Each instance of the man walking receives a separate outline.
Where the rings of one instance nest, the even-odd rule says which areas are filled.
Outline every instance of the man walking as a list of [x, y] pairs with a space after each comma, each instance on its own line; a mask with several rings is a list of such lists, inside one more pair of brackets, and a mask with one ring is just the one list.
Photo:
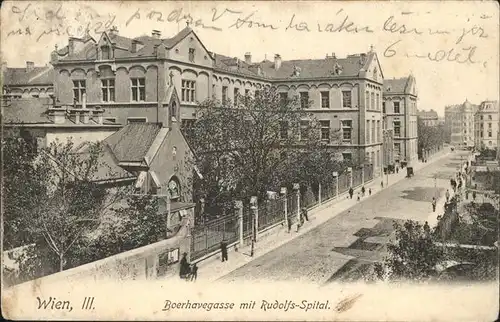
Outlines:
[[222, 262], [224, 262], [228, 260], [227, 245], [224, 239], [223, 241], [221, 241], [220, 249], [221, 249]]
[[352, 187], [350, 187], [349, 191], [350, 199], [354, 198], [353, 197], [353, 195], [354, 191]]
[[365, 188], [363, 185], [361, 189], [362, 194], [363, 198], [365, 195]]
[[194, 263], [191, 268], [191, 279], [189, 280], [194, 281], [196, 281], [197, 277], [197, 272], [198, 268], [196, 263]]
[[309, 221], [308, 216], [307, 209], [306, 207], [302, 207], [301, 216], [302, 217], [307, 221]]
[[449, 190], [447, 188], [446, 195], [446, 202], [449, 202], [450, 194]]
[[432, 202], [432, 207], [434, 213], [436, 209], [436, 201], [435, 197], [433, 197]]
[[381, 188], [384, 188], [384, 185], [382, 180], [381, 183]]
[[371, 188], [369, 188], [369, 194], [371, 197], [372, 192]]

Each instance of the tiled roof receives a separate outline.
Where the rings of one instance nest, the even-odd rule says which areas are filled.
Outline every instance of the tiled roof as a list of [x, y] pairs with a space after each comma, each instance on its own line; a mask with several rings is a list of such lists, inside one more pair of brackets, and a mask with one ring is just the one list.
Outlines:
[[485, 101], [481, 103], [479, 108], [478, 110], [482, 112], [498, 112], [498, 102], [496, 101]]
[[[274, 61], [264, 60], [260, 65], [265, 76], [271, 78], [278, 78], [278, 79], [294, 77], [299, 79], [304, 78], [329, 77], [353, 77], [358, 76], [361, 70], [366, 67], [366, 66], [373, 57], [374, 53], [368, 53], [364, 58], [360, 55], [351, 55], [345, 58], [336, 58], [330, 57], [323, 59], [291, 60], [282, 60], [280, 67], [276, 71]], [[333, 74], [336, 66], [341, 68], [341, 74]], [[297, 67], [300, 68], [300, 72], [298, 76], [293, 76], [294, 71]]]
[[52, 123], [46, 116], [47, 107], [52, 104], [50, 98], [27, 98], [25, 99], [16, 99], [8, 102], [2, 106], [2, 117], [5, 124], [9, 123], [14, 124], [43, 124]]
[[406, 89], [406, 87], [409, 81], [409, 77], [406, 77], [402, 78], [384, 79], [384, 88], [385, 92], [390, 93], [390, 92], [397, 93], [404, 93]]
[[141, 162], [143, 160], [161, 128], [161, 124], [151, 123], [132, 123], [125, 126], [121, 129], [107, 138], [104, 141], [109, 147], [118, 161], [121, 162]]
[[33, 67], [33, 69], [28, 71], [28, 68], [10, 68], [8, 67], [3, 70], [3, 85], [52, 85], [54, 79], [53, 70], [53, 66], [44, 66], [42, 67]]

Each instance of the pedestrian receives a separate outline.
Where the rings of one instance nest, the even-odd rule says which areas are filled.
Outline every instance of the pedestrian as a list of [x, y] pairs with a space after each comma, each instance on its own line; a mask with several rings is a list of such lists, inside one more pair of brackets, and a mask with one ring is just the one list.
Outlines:
[[397, 165], [396, 167], [396, 173], [400, 172], [399, 171], [399, 167]]
[[288, 234], [291, 230], [292, 225], [292, 221], [289, 215], [287, 218], [288, 232], [287, 230]]
[[366, 191], [364, 186], [362, 186], [361, 190], [363, 198], [365, 195], [365, 191]]
[[446, 191], [446, 202], [448, 202], [450, 197], [450, 193], [448, 189]]
[[435, 197], [433, 197], [432, 202], [432, 207], [434, 213], [436, 209], [436, 201]]
[[360, 201], [360, 192], [358, 192], [357, 197], [357, 201]]
[[474, 201], [476, 200], [476, 191], [473, 191], [473, 192], [472, 196]]
[[352, 200], [354, 192], [354, 191], [352, 187], [350, 187], [349, 192], [350, 197]]
[[381, 183], [381, 188], [384, 188], [384, 185], [382, 180]]
[[426, 221], [423, 227], [424, 231], [428, 237], [430, 234], [430, 227], [427, 221]]
[[369, 189], [369, 195], [373, 194], [372, 193], [372, 191], [370, 187]]
[[302, 207], [301, 216], [301, 217], [305, 218], [306, 221], [309, 221], [308, 216], [307, 209], [306, 207]]
[[197, 277], [197, 272], [198, 268], [196, 263], [194, 263], [191, 268], [191, 279], [189, 280], [194, 281], [196, 281]]
[[189, 274], [190, 273], [189, 264], [187, 260], [187, 253], [185, 252], [184, 251], [183, 256], [180, 262], [180, 270], [179, 274], [181, 279], [186, 279], [186, 278]]
[[222, 260], [222, 262], [228, 261], [227, 245], [225, 241], [226, 240], [222, 240], [220, 245]]

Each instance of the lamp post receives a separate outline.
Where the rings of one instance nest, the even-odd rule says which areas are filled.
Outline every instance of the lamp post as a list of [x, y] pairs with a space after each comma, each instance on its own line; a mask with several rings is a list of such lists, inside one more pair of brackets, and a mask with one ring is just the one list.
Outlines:
[[256, 221], [257, 201], [257, 197], [253, 196], [252, 195], [250, 202], [250, 207], [252, 214], [252, 232], [251, 245], [251, 249], [250, 256], [252, 257], [254, 256], [254, 252], [256, 237]]

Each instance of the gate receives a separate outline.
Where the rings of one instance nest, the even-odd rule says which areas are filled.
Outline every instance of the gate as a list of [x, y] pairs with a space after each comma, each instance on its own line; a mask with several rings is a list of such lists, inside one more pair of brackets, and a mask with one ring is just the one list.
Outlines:
[[191, 245], [191, 260], [194, 260], [214, 251], [220, 247], [220, 243], [224, 238], [228, 245], [238, 240], [238, 230], [239, 228], [237, 216], [233, 214], [207, 222], [207, 223], [201, 226], [194, 227], [191, 232], [192, 236]]

